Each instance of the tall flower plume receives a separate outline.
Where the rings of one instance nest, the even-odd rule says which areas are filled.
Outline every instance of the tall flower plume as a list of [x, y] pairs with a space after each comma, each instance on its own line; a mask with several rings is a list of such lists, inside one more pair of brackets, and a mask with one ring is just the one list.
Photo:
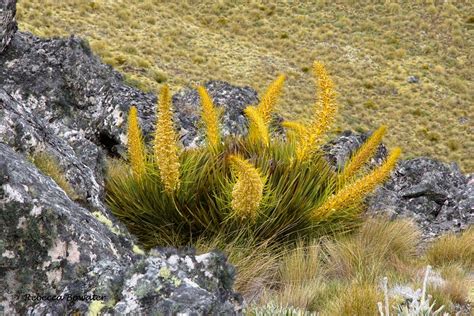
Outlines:
[[145, 174], [145, 147], [141, 131], [138, 120], [138, 114], [136, 106], [132, 106], [129, 111], [128, 120], [128, 150], [130, 162], [133, 174], [138, 178]]
[[305, 156], [307, 151], [309, 151], [310, 143], [310, 132], [308, 128], [304, 125], [300, 123], [291, 121], [286, 121], [282, 123], [282, 127], [286, 128], [289, 132], [288, 135], [290, 140], [296, 142], [297, 146], [296, 147], [296, 156], [297, 160], [303, 160]]
[[267, 146], [268, 146], [270, 142], [270, 138], [268, 128], [263, 117], [255, 106], [248, 106], [244, 111], [249, 121], [249, 129], [248, 136], [252, 143], [262, 143]]
[[[337, 110], [335, 99], [334, 85], [327, 72], [323, 64], [319, 62], [315, 62], [313, 66], [313, 72], [318, 90], [317, 99], [315, 106], [315, 115], [313, 121], [309, 127], [307, 127], [307, 131], [297, 144], [296, 153], [296, 158], [301, 161], [307, 160], [311, 157], [324, 136], [328, 131], [330, 127], [334, 122]], [[303, 131], [300, 127], [299, 131]]]
[[269, 125], [271, 119], [271, 115], [275, 108], [277, 100], [281, 93], [285, 79], [285, 75], [280, 75], [277, 79], [273, 81], [267, 89], [258, 106], [258, 110], [262, 116], [264, 121], [267, 126]]
[[240, 157], [232, 154], [229, 158], [232, 166], [237, 177], [237, 181], [234, 186], [232, 192], [232, 200], [231, 204], [232, 208], [238, 217], [243, 218], [255, 219], [258, 215], [257, 211], [260, 205], [263, 195], [264, 182], [259, 172], [252, 164]]
[[157, 109], [157, 117], [154, 144], [154, 158], [160, 172], [160, 177], [165, 189], [168, 193], [172, 192], [178, 188], [180, 183], [180, 178], [179, 149], [177, 145], [177, 137], [173, 125], [171, 106], [171, 100], [168, 86], [164, 85], [162, 88], [160, 94], [160, 100]]
[[200, 86], [198, 90], [201, 99], [202, 109], [202, 119], [206, 127], [206, 132], [208, 144], [211, 148], [215, 149], [220, 144], [219, 121], [218, 113], [209, 95], [204, 87]]
[[387, 130], [386, 126], [381, 126], [380, 128], [373, 132], [369, 138], [359, 149], [349, 161], [345, 167], [340, 177], [343, 179], [348, 179], [356, 174], [360, 169], [374, 154], [381, 141]]
[[391, 172], [395, 167], [397, 160], [401, 153], [400, 148], [395, 148], [384, 163], [367, 175], [342, 188], [339, 192], [331, 196], [319, 207], [313, 211], [312, 216], [315, 220], [325, 219], [344, 207], [348, 207], [353, 204], [358, 203], [370, 192], [374, 190], [377, 186], [385, 181], [389, 176]]

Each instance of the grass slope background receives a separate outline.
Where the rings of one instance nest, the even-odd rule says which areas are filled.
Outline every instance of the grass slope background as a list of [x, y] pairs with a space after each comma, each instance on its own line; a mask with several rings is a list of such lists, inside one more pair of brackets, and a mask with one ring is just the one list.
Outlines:
[[[224, 80], [234, 84], [252, 86], [261, 93], [280, 72], [289, 75], [277, 110], [288, 119], [308, 120], [315, 94], [311, 71], [312, 61], [316, 59], [325, 63], [336, 84], [340, 111], [334, 132], [349, 129], [361, 131], [372, 130], [385, 123], [390, 129], [384, 141], [390, 146], [401, 145], [407, 158], [426, 155], [445, 161], [457, 161], [465, 172], [473, 172], [474, 122], [473, 48], [474, 3], [470, 1], [381, 1], [377, 4], [363, 1], [229, 1], [85, 0], [18, 0], [18, 17], [20, 28], [44, 37], [67, 36], [74, 33], [88, 40], [94, 52], [125, 75], [128, 81], [145, 90], [157, 91], [164, 82], [169, 83], [173, 91], [212, 79]], [[420, 83], [407, 83], [408, 76], [419, 76]]]

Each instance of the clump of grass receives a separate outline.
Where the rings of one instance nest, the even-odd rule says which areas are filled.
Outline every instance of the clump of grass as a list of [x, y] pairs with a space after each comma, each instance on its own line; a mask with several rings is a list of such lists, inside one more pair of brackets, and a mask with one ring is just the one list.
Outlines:
[[443, 236], [433, 243], [427, 251], [426, 256], [427, 259], [430, 264], [436, 267], [453, 264], [459, 264], [468, 269], [474, 270], [474, 229], [470, 228], [458, 236], [451, 234]]
[[46, 175], [52, 178], [60, 188], [64, 190], [71, 200], [75, 200], [79, 199], [79, 197], [65, 177], [65, 175], [56, 158], [50, 154], [44, 151], [39, 151], [32, 154], [30, 158], [31, 162], [42, 172]]
[[341, 290], [340, 295], [332, 303], [329, 312], [324, 313], [327, 315], [339, 315], [343, 316], [362, 315], [377, 315], [377, 304], [380, 300], [382, 296], [376, 285], [372, 283], [362, 283], [354, 282]]
[[[443, 297], [450, 302], [458, 304], [463, 305], [467, 304], [469, 299], [469, 291], [472, 286], [471, 281], [473, 280], [469, 280], [468, 274], [472, 271], [468, 270], [464, 267], [458, 263], [454, 264], [448, 265], [439, 269], [441, 275], [445, 281], [444, 283], [438, 286], [434, 286], [435, 290], [439, 293], [438, 297]], [[436, 298], [434, 293], [432, 297]], [[448, 303], [443, 305], [449, 305]]]
[[326, 260], [329, 274], [340, 279], [357, 279], [362, 283], [371, 282], [375, 282], [380, 278], [381, 274], [387, 271], [403, 271], [406, 265], [414, 256], [419, 236], [419, 232], [415, 225], [410, 221], [404, 220], [392, 222], [385, 220], [370, 219], [363, 223], [357, 233], [353, 236], [325, 243], [326, 251]]
[[278, 290], [269, 296], [274, 301], [283, 306], [291, 306], [305, 310], [314, 311], [319, 301], [325, 290], [325, 286], [323, 281], [322, 264], [320, 257], [320, 247], [318, 243], [312, 243], [308, 245], [300, 241], [295, 247], [283, 254], [279, 264], [279, 269], [277, 279], [277, 284]]
[[234, 285], [234, 289], [245, 297], [246, 301], [251, 303], [261, 297], [266, 288], [272, 285], [275, 278], [278, 272], [279, 261], [282, 255], [280, 250], [275, 246], [270, 244], [269, 241], [259, 243], [254, 240], [246, 238], [237, 238], [229, 243], [223, 236], [217, 236], [212, 239], [200, 238], [193, 244], [199, 252], [205, 253], [210, 251], [217, 250], [224, 252], [228, 257], [229, 262], [233, 264], [236, 268], [237, 276]]

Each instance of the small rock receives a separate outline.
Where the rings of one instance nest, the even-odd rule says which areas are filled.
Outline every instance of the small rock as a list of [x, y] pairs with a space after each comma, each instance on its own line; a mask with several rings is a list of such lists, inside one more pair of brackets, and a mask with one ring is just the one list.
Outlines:
[[408, 83], [412, 83], [414, 84], [419, 83], [419, 77], [415, 76], [409, 76], [407, 80]]

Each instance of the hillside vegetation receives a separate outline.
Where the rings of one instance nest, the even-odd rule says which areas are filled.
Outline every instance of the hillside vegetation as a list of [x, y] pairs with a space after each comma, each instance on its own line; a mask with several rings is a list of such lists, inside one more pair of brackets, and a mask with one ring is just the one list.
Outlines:
[[[310, 60], [321, 60], [326, 64], [338, 88], [340, 111], [334, 132], [346, 128], [364, 131], [373, 130], [383, 124], [389, 126], [386, 141], [389, 146], [399, 145], [404, 149], [405, 157], [426, 155], [446, 161], [457, 161], [465, 172], [474, 171], [474, 161], [472, 157], [474, 116], [473, 58], [474, 3], [467, 1], [389, 1], [368, 5], [355, 1], [234, 1], [80, 0], [19, 0], [18, 12], [20, 28], [41, 36], [67, 36], [74, 33], [88, 40], [93, 51], [106, 62], [125, 74], [128, 81], [143, 89], [157, 91], [165, 81], [173, 90], [212, 79], [224, 80], [234, 84], [252, 86], [262, 93], [264, 89], [278, 73], [283, 72], [288, 78], [278, 109], [287, 119], [309, 119], [314, 96]], [[416, 84], [407, 81], [411, 75], [420, 79]]]

